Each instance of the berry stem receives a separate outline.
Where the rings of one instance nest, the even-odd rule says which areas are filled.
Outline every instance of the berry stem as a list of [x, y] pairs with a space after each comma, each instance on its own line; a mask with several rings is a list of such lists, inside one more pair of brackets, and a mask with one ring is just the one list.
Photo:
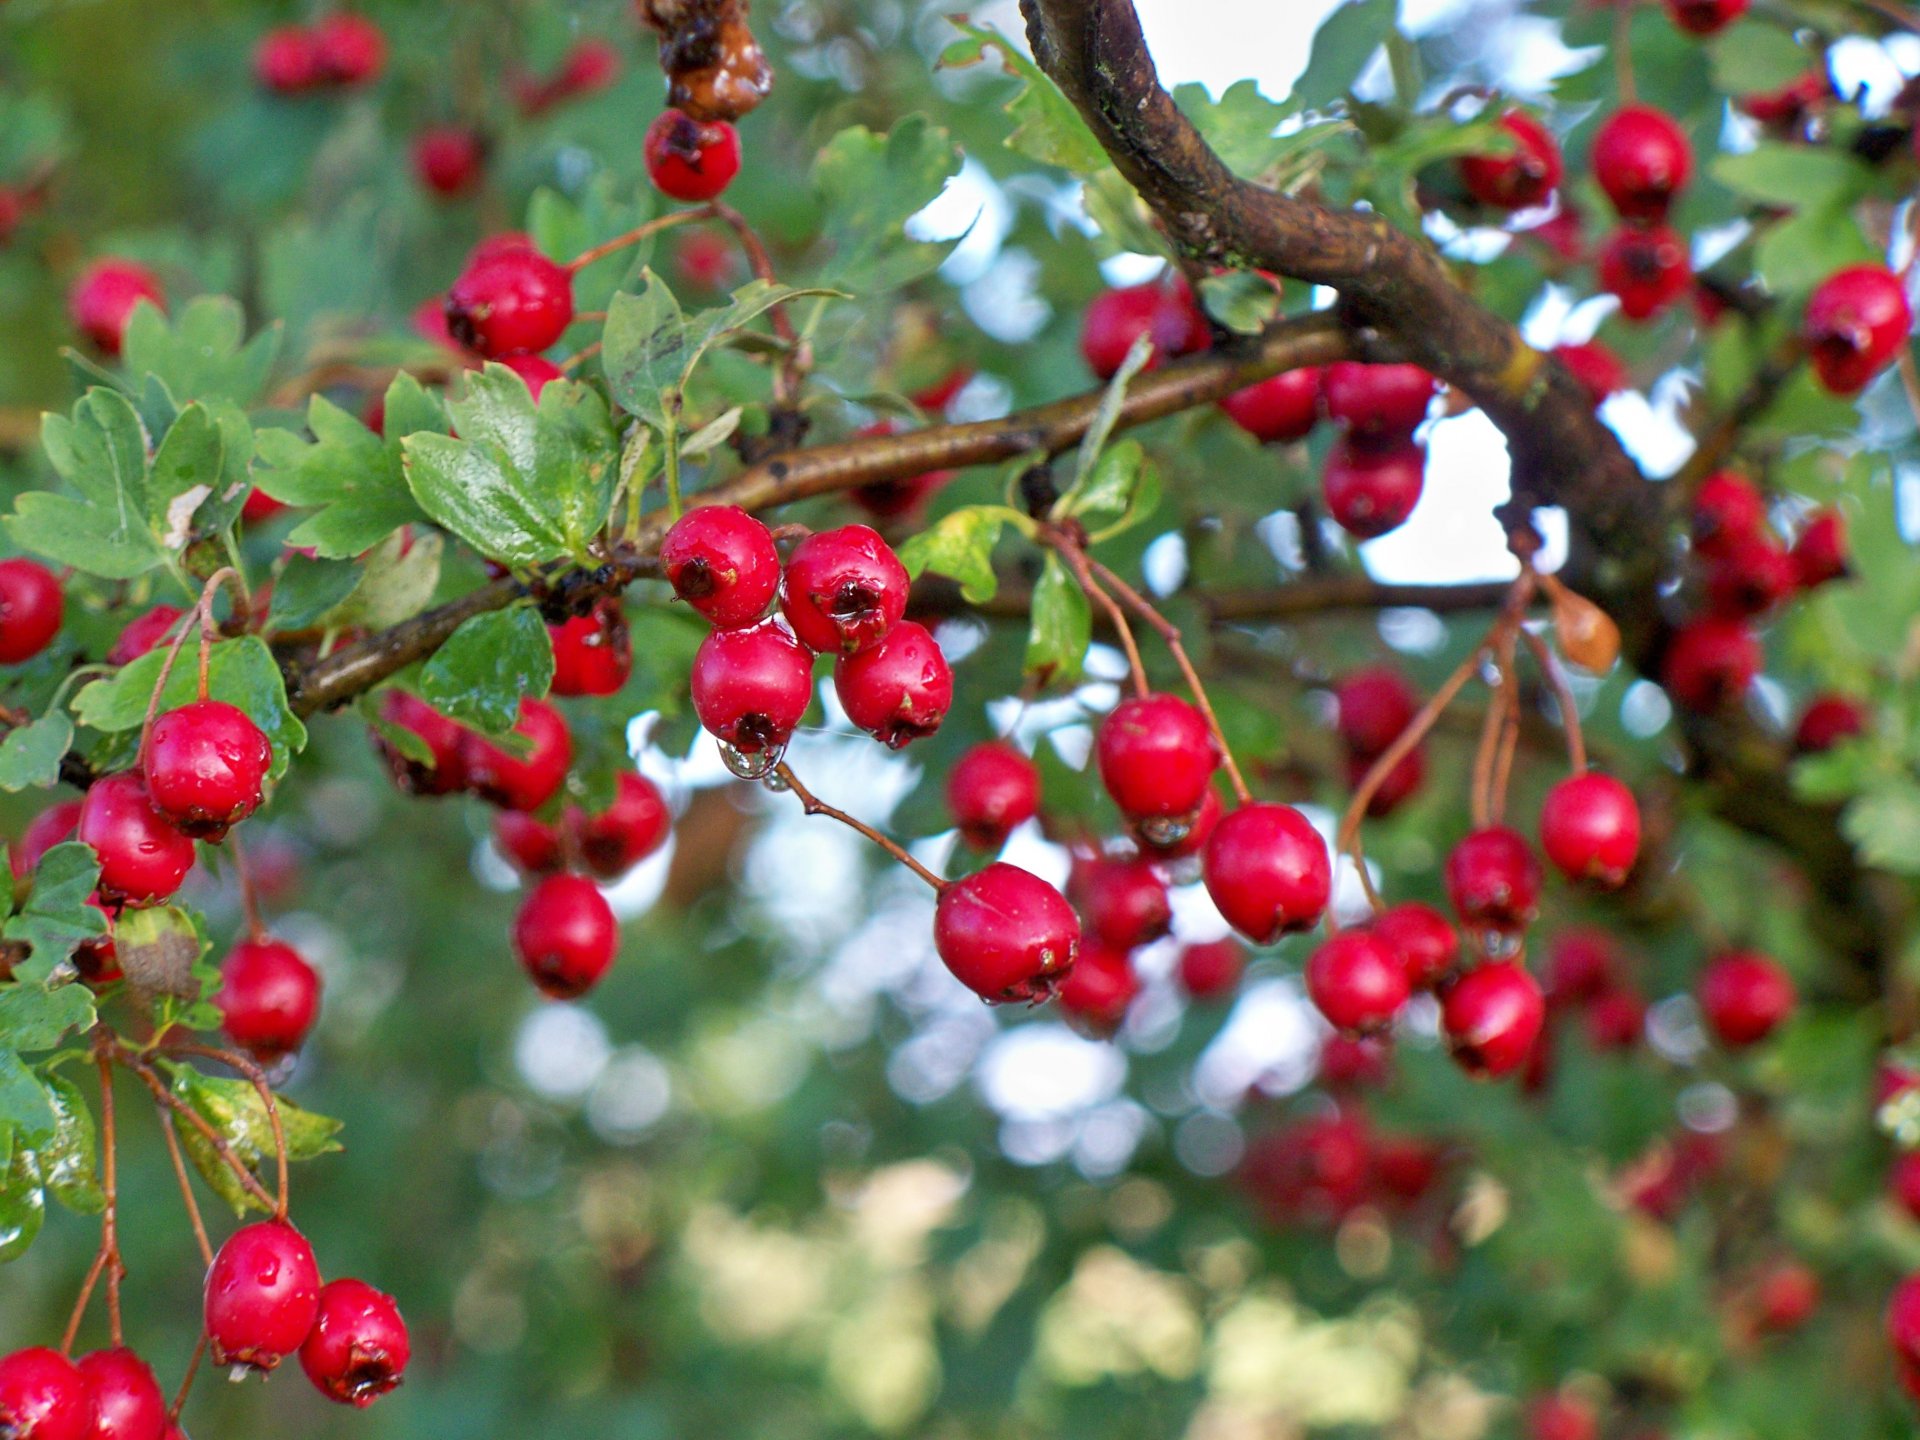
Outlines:
[[1088, 558], [1073, 540], [1055, 530], [1049, 530], [1045, 536], [1065, 562], [1086, 594], [1101, 604], [1106, 611], [1126, 654], [1132, 685], [1137, 696], [1143, 698], [1150, 694], [1150, 688], [1134, 635], [1121, 607], [1093, 576]]
[[259, 1095], [267, 1115], [276, 1151], [278, 1201], [275, 1207], [275, 1219], [285, 1222], [289, 1208], [289, 1173], [287, 1148], [276, 1098], [263, 1070], [247, 1058], [232, 1051], [183, 1040], [168, 1040], [167, 1047], [171, 1052], [202, 1057], [228, 1066], [250, 1081]]
[[213, 1252], [201, 1212], [191, 1186], [179, 1140], [167, 1111], [156, 1102], [156, 1112], [179, 1190], [199, 1249], [206, 1265], [212, 1266]]
[[181, 1382], [169, 1408], [169, 1417], [177, 1423], [207, 1350], [210, 1338], [202, 1331], [198, 1339]]
[[944, 890], [949, 882], [936, 875], [891, 838], [845, 812], [820, 800], [804, 786], [787, 763], [783, 761], [774, 767], [772, 774], [780, 779], [802, 803], [807, 816], [823, 815], [836, 820], [858, 832], [880, 847], [922, 879], [938, 893]]
[[560, 363], [560, 369], [570, 375], [580, 365], [602, 351], [603, 343], [597, 340], [590, 343]]
[[640, 243], [656, 234], [685, 223], [713, 218], [712, 206], [701, 206], [692, 209], [677, 211], [658, 217], [583, 252], [564, 267], [571, 274], [576, 274], [582, 269], [600, 259]]
[[117, 1208], [117, 1151], [116, 1120], [111, 1057], [105, 1046], [95, 1046], [95, 1061], [100, 1083], [101, 1109], [102, 1185], [105, 1201], [102, 1217], [102, 1250], [106, 1257], [105, 1274], [110, 1339], [115, 1347], [124, 1345], [120, 1285], [126, 1269], [118, 1244]]
[[1584, 774], [1588, 767], [1588, 758], [1575, 698], [1564, 671], [1558, 664], [1542, 638], [1534, 632], [1523, 627], [1519, 633], [1552, 687], [1561, 716], [1567, 742], [1570, 769], [1574, 775]]
[[1638, 101], [1631, 47], [1632, 20], [1635, 7], [1623, 4], [1617, 7], [1615, 13], [1613, 52], [1616, 80], [1621, 106], [1633, 105]]
[[201, 638], [199, 657], [198, 698], [207, 699], [211, 646], [217, 630], [212, 618], [212, 600], [223, 582], [232, 580], [243, 609], [248, 600], [239, 572], [231, 567], [222, 567], [207, 580], [193, 608], [182, 621], [163, 659], [143, 722], [137, 756], [139, 762], [144, 763], [151, 732], [173, 667], [186, 638], [195, 631], [197, 620]]
[[1521, 719], [1521, 701], [1517, 667], [1515, 634], [1510, 634], [1505, 640], [1501, 658], [1503, 678], [1501, 697], [1502, 720], [1488, 800], [1491, 817], [1495, 823], [1503, 823], [1513, 766], [1517, 753]]
[[151, 1066], [134, 1053], [116, 1046], [116, 1057], [137, 1075], [161, 1105], [193, 1126], [235, 1176], [244, 1189], [268, 1211], [275, 1210], [275, 1201], [250, 1170], [206, 1119], [172, 1092]]
[[257, 942], [266, 938], [252, 877], [238, 833], [229, 831], [227, 848], [232, 858], [238, 888], [250, 939]]

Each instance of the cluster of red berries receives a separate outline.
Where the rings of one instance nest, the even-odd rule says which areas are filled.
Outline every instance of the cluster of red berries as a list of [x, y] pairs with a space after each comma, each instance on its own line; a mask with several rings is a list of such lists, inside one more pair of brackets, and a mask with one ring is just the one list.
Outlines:
[[1379, 1131], [1359, 1102], [1348, 1100], [1327, 1113], [1310, 1116], [1251, 1138], [1235, 1177], [1267, 1222], [1281, 1228], [1301, 1222], [1335, 1224], [1365, 1205], [1403, 1212], [1423, 1200], [1447, 1172], [1447, 1149], [1426, 1139]]
[[1685, 133], [1669, 115], [1649, 105], [1627, 105], [1603, 121], [1592, 142], [1592, 163], [1596, 179], [1623, 223], [1603, 244], [1597, 262], [1601, 287], [1619, 299], [1623, 315], [1635, 321], [1651, 318], [1690, 290], [1694, 281], [1687, 242], [1666, 223], [1670, 207], [1690, 179], [1693, 166], [1692, 148]]
[[323, 17], [310, 26], [289, 25], [276, 28], [263, 35], [254, 51], [253, 66], [257, 84], [271, 93], [287, 95], [317, 91], [349, 89], [371, 83], [379, 77], [386, 63], [387, 43], [380, 26], [365, 16], [342, 12]]

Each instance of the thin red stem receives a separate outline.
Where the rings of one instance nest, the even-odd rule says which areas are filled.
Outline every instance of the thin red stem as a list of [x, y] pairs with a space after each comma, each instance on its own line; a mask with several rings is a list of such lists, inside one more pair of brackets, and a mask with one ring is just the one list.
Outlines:
[[1566, 676], [1542, 638], [1532, 631], [1522, 627], [1521, 636], [1552, 687], [1561, 716], [1567, 741], [1570, 769], [1577, 775], [1585, 772], [1589, 765], [1582, 728], [1574, 695]]
[[188, 1396], [208, 1347], [209, 1338], [203, 1331], [199, 1337], [182, 1380], [169, 1409], [170, 1418], [177, 1422]]
[[204, 1262], [210, 1267], [213, 1259], [213, 1251], [196, 1198], [193, 1193], [182, 1150], [169, 1113], [156, 1102], [156, 1111], [179, 1191]]
[[568, 272], [573, 275], [598, 260], [639, 243], [658, 233], [685, 223], [713, 218], [714, 211], [712, 206], [700, 206], [692, 209], [677, 211], [658, 217], [583, 252], [566, 265]]
[[1137, 696], [1143, 698], [1150, 694], [1150, 687], [1132, 630], [1121, 607], [1092, 575], [1089, 559], [1071, 540], [1056, 535], [1051, 538], [1056, 552], [1060, 554], [1084, 592], [1105, 609], [1121, 643], [1127, 659], [1132, 684]]
[[287, 1148], [276, 1098], [263, 1070], [249, 1059], [232, 1051], [183, 1040], [168, 1040], [168, 1051], [210, 1059], [234, 1069], [250, 1081], [260, 1097], [268, 1118], [275, 1146], [278, 1190], [278, 1201], [275, 1211], [276, 1218], [285, 1221], [289, 1208], [289, 1170]]
[[894, 840], [845, 812], [820, 800], [805, 787], [786, 762], [782, 762], [775, 767], [774, 772], [801, 802], [807, 816], [823, 815], [836, 820], [859, 833], [880, 847], [922, 879], [938, 893], [944, 890], [949, 882], [938, 876], [911, 855]]
[[121, 1050], [116, 1056], [139, 1077], [160, 1104], [193, 1127], [234, 1175], [244, 1189], [269, 1211], [275, 1210], [275, 1201], [252, 1172], [204, 1117], [175, 1095], [153, 1069], [132, 1052]]
[[111, 1059], [106, 1049], [97, 1047], [95, 1057], [101, 1092], [101, 1130], [104, 1206], [102, 1218], [102, 1249], [108, 1258], [105, 1269], [110, 1339], [116, 1348], [124, 1344], [121, 1303], [121, 1283], [125, 1269], [118, 1242], [117, 1219], [117, 1142]]

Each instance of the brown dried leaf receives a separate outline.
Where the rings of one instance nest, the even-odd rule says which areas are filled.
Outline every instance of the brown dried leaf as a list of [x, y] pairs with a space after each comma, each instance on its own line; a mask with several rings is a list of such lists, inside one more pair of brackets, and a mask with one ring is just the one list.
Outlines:
[[1551, 598], [1552, 616], [1556, 639], [1561, 652], [1570, 663], [1594, 675], [1606, 674], [1618, 660], [1622, 642], [1618, 627], [1600, 606], [1563, 586], [1554, 586]]

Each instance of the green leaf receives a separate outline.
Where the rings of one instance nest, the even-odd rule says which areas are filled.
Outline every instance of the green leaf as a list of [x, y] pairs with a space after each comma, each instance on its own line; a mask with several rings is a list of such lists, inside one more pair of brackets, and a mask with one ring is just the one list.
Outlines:
[[56, 1116], [44, 1086], [15, 1050], [0, 1043], [0, 1126], [12, 1126], [18, 1139], [32, 1144], [52, 1135], [56, 1124]]
[[1859, 850], [1862, 859], [1869, 865], [1902, 874], [1920, 874], [1920, 786], [1909, 779], [1888, 780], [1850, 802], [1841, 813], [1842, 831]]
[[1124, 405], [1127, 385], [1149, 364], [1153, 354], [1153, 341], [1151, 335], [1143, 334], [1133, 344], [1118, 370], [1109, 381], [1093, 420], [1083, 438], [1077, 453], [1074, 480], [1053, 507], [1055, 517], [1074, 514], [1082, 492], [1087, 485]]
[[1172, 92], [1176, 103], [1229, 168], [1243, 174], [1258, 175], [1275, 159], [1275, 131], [1295, 112], [1293, 105], [1274, 102], [1261, 93], [1256, 81], [1248, 79], [1236, 82], [1215, 102], [1204, 85], [1196, 83], [1181, 84]]
[[997, 590], [997, 576], [992, 565], [992, 553], [1006, 523], [1022, 524], [1026, 518], [1004, 506], [979, 505], [957, 508], [926, 529], [908, 539], [898, 552], [910, 575], [917, 576], [929, 570], [959, 580], [963, 597], [976, 605], [992, 599]]
[[70, 1033], [90, 1029], [94, 1018], [93, 994], [85, 984], [70, 982], [51, 986], [31, 981], [18, 980], [0, 986], [0, 1042], [22, 1053], [52, 1049]]
[[98, 881], [98, 862], [90, 846], [70, 841], [49, 848], [34, 871], [32, 888], [19, 912], [6, 921], [2, 933], [7, 940], [30, 945], [33, 957], [25, 973], [44, 980], [59, 962], [66, 959], [81, 941], [106, 934], [106, 919], [100, 910], [86, 903]]
[[1715, 92], [1735, 96], [1770, 93], [1784, 88], [1805, 75], [1818, 62], [1787, 30], [1772, 22], [1747, 17], [1714, 35], [1706, 44]]
[[311, 547], [323, 558], [350, 558], [381, 542], [398, 527], [424, 519], [403, 470], [404, 437], [419, 433], [446, 435], [446, 415], [410, 376], [402, 375], [388, 390], [385, 440], [324, 396], [314, 395], [308, 405], [308, 427], [315, 438], [309, 442], [288, 431], [263, 431], [258, 440], [264, 466], [256, 481], [267, 494], [290, 505], [319, 508], [299, 524], [287, 538], [290, 545]]
[[15, 792], [31, 787], [48, 787], [58, 782], [61, 762], [72, 743], [73, 725], [65, 714], [55, 711], [9, 732], [0, 744], [0, 790]]
[[1091, 617], [1088, 599], [1057, 553], [1049, 553], [1032, 597], [1030, 630], [1025, 659], [1025, 669], [1046, 679], [1075, 677], [1080, 673], [1091, 638]]
[[1094, 134], [1065, 95], [1026, 54], [995, 30], [954, 17], [953, 22], [966, 38], [952, 43], [938, 59], [940, 68], [959, 69], [983, 62], [989, 49], [998, 54], [1007, 73], [1020, 83], [1004, 109], [1016, 124], [1004, 143], [1011, 149], [1027, 158], [1087, 176], [1107, 165], [1107, 159]]
[[105, 1195], [99, 1180], [97, 1136], [92, 1110], [76, 1084], [62, 1076], [49, 1076], [45, 1086], [57, 1121], [51, 1138], [36, 1147], [34, 1152], [41, 1180], [46, 1190], [72, 1211], [95, 1215], [105, 1209]]
[[1203, 279], [1200, 286], [1201, 296], [1207, 313], [1238, 334], [1255, 335], [1279, 317], [1281, 297], [1276, 287], [1260, 275], [1246, 271], [1230, 271], [1220, 275], [1211, 275]]
[[1744, 198], [1764, 204], [1799, 209], [1846, 205], [1870, 189], [1874, 176], [1870, 167], [1841, 150], [1765, 141], [1746, 153], [1718, 155], [1709, 168], [1715, 178]]
[[1314, 36], [1308, 64], [1294, 86], [1292, 98], [1299, 107], [1309, 110], [1323, 109], [1349, 93], [1374, 55], [1394, 31], [1399, 0], [1348, 0], [1329, 14]]
[[225, 436], [204, 405], [194, 404], [182, 411], [167, 430], [152, 460], [147, 483], [147, 520], [162, 549], [178, 557], [195, 536], [197, 514], [207, 502], [235, 499], [227, 490], [225, 474]]
[[1076, 499], [1071, 513], [1077, 516], [1110, 515], [1120, 518], [1100, 532], [1097, 538], [1105, 538], [1140, 521], [1157, 506], [1160, 492], [1158, 472], [1137, 440], [1123, 440], [1102, 454]]
[[521, 698], [541, 698], [548, 692], [555, 666], [548, 629], [532, 606], [515, 607], [480, 615], [464, 622], [422, 669], [418, 688], [421, 696], [450, 717], [494, 735], [511, 729], [519, 717]]
[[[272, 1170], [276, 1153], [271, 1119], [258, 1091], [249, 1081], [206, 1076], [188, 1066], [169, 1064], [172, 1094], [203, 1118], [239, 1161], [258, 1177]], [[220, 1156], [215, 1148], [191, 1122], [176, 1115], [174, 1123], [187, 1156], [208, 1184], [240, 1215], [260, 1205]], [[301, 1161], [338, 1150], [339, 1121], [303, 1109], [276, 1094], [275, 1102], [290, 1161]]]
[[1866, 239], [1848, 203], [1826, 206], [1810, 206], [1769, 227], [1756, 244], [1754, 255], [1755, 270], [1769, 289], [1782, 294], [1806, 293], [1840, 266], [1856, 263], [1868, 263], [1880, 260], [1880, 252]]
[[940, 195], [946, 184], [960, 170], [961, 158], [948, 133], [917, 113], [896, 120], [883, 135], [859, 126], [842, 131], [826, 144], [815, 163], [812, 181], [826, 211], [821, 233], [832, 251], [823, 271], [825, 283], [869, 297], [888, 292], [934, 269], [943, 259], [952, 242], [917, 242], [906, 236], [905, 222]]
[[414, 534], [409, 544], [407, 534], [396, 531], [366, 554], [357, 568], [358, 583], [346, 600], [326, 618], [330, 625], [383, 629], [419, 614], [432, 600], [438, 586], [445, 539], [435, 530]]
[[127, 327], [123, 345], [123, 363], [129, 375], [152, 374], [172, 396], [183, 402], [209, 397], [224, 398], [244, 407], [254, 405], [262, 396], [279, 347], [281, 331], [277, 323], [244, 344], [245, 316], [238, 302], [224, 296], [201, 296], [191, 300], [171, 318], [151, 306], [137, 308]]
[[45, 1198], [33, 1152], [16, 1147], [0, 1177], [0, 1264], [16, 1259], [30, 1247], [43, 1225], [45, 1213]]
[[275, 579], [268, 620], [269, 628], [276, 631], [297, 631], [311, 628], [352, 594], [360, 581], [360, 567], [352, 561], [310, 558], [299, 554], [290, 554]]
[[72, 495], [33, 490], [20, 493], [5, 526], [19, 547], [106, 579], [131, 579], [158, 564], [163, 555], [147, 522], [147, 433], [130, 400], [118, 391], [95, 387], [76, 402], [71, 417], [45, 416], [41, 440], [54, 468], [78, 494]]

